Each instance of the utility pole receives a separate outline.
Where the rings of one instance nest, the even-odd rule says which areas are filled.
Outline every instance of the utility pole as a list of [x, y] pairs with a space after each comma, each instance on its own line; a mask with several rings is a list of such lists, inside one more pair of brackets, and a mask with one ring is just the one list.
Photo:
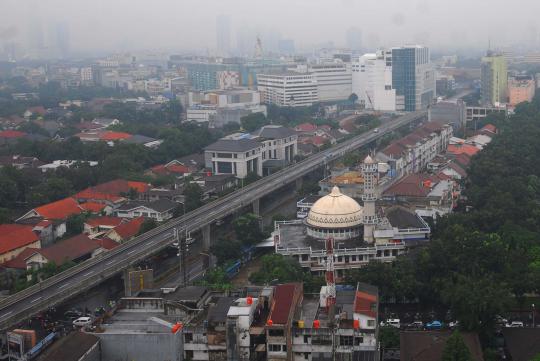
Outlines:
[[180, 235], [178, 228], [174, 228], [173, 233], [175, 241], [178, 245], [178, 255], [180, 264], [179, 265], [179, 270], [182, 277], [182, 285], [183, 287], [187, 286], [187, 282], [186, 259], [187, 252], [188, 250], [186, 241], [187, 235], [187, 229], [186, 232], [186, 236]]

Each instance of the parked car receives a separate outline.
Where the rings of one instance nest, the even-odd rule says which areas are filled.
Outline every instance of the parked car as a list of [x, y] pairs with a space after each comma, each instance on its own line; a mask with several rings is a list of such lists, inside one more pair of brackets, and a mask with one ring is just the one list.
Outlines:
[[399, 329], [401, 326], [400, 319], [387, 319], [385, 323], [385, 325], [394, 327]]
[[517, 328], [523, 328], [524, 326], [523, 322], [519, 321], [512, 321], [510, 324], [506, 324], [506, 327]]
[[449, 326], [450, 329], [455, 329], [459, 327], [459, 321], [454, 321], [450, 322], [448, 326]]
[[84, 317], [80, 317], [73, 321], [73, 325], [77, 327], [82, 327], [87, 326], [92, 324], [92, 320], [91, 317], [85, 316]]
[[375, 128], [373, 131], [374, 133], [378, 133], [379, 132], [379, 128]]
[[442, 327], [442, 322], [441, 322], [437, 320], [433, 320], [435, 321], [428, 322], [425, 327], [428, 330], [440, 330]]
[[75, 319], [79, 317], [83, 316], [83, 312], [81, 310], [73, 308], [65, 312], [64, 315], [67, 319]]
[[424, 326], [423, 322], [421, 321], [415, 321], [407, 325], [407, 329], [418, 330], [422, 330]]

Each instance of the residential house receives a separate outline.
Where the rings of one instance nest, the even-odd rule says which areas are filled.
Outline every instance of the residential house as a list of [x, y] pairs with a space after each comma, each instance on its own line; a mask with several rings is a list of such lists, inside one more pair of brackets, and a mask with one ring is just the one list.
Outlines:
[[124, 143], [131, 144], [139, 144], [151, 149], [155, 149], [159, 147], [163, 142], [163, 140], [149, 137], [137, 134], [134, 135], [124, 140]]
[[381, 194], [384, 201], [395, 203], [406, 203], [421, 216], [434, 218], [438, 215], [443, 215], [451, 212], [455, 204], [454, 194], [455, 188], [455, 182], [449, 177], [441, 177], [423, 173], [419, 174], [410, 174], [404, 177], [392, 185]]
[[11, 156], [0, 156], [0, 167], [9, 166], [13, 167], [17, 169], [34, 169], [44, 164], [38, 158], [34, 157], [26, 157], [18, 155]]
[[122, 243], [128, 241], [139, 234], [140, 229], [144, 221], [144, 217], [139, 217], [126, 222], [122, 223], [114, 228], [107, 232], [103, 238], [108, 238], [119, 243]]
[[29, 136], [25, 133], [17, 130], [2, 130], [4, 131], [0, 131], [0, 145], [11, 144], [15, 144], [20, 139], [28, 138], [26, 137]]
[[104, 216], [99, 217], [92, 217], [87, 219], [84, 223], [84, 233], [92, 235], [108, 231], [120, 225], [123, 221], [123, 219], [118, 217]]
[[0, 263], [3, 263], [16, 257], [27, 248], [41, 248], [41, 242], [37, 234], [33, 231], [33, 227], [31, 226], [16, 224], [2, 224], [0, 227]]
[[17, 223], [21, 223], [25, 220], [31, 219], [31, 218], [51, 221], [53, 224], [53, 237], [54, 239], [62, 237], [66, 232], [66, 221], [69, 216], [79, 214], [83, 212], [83, 210], [74, 198], [66, 198], [61, 200], [54, 202], [32, 209], [16, 220]]
[[191, 169], [178, 160], [173, 160], [168, 163], [154, 166], [149, 171], [150, 174], [162, 176], [162, 175], [173, 176], [180, 179], [181, 178], [192, 173]]
[[162, 222], [172, 218], [174, 211], [179, 205], [178, 203], [167, 199], [163, 199], [151, 202], [139, 201], [131, 201], [126, 203], [115, 209], [114, 213], [117, 217], [124, 218], [135, 218], [140, 216], [153, 219], [159, 222]]
[[118, 179], [87, 188], [73, 196], [80, 202], [94, 202], [107, 204], [114, 209], [124, 203], [128, 197], [134, 197], [139, 200], [144, 200], [148, 198], [148, 192], [150, 188], [149, 184], [143, 182], [129, 181], [121, 179]]
[[10, 261], [5, 262], [2, 267], [25, 270], [39, 269], [48, 263], [53, 262], [58, 266], [68, 262], [80, 262], [90, 258], [98, 254], [101, 248], [98, 241], [90, 239], [87, 234], [81, 234], [58, 242], [49, 247], [43, 248], [27, 248]]
[[104, 214], [105, 215], [109, 215], [112, 213], [113, 207], [105, 203], [102, 203], [90, 201], [88, 202], [80, 203], [81, 208], [86, 212], [91, 214], [98, 215]]

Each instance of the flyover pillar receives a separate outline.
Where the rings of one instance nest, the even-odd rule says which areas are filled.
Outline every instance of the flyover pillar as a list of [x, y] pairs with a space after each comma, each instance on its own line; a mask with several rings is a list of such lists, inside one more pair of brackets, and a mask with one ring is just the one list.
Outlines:
[[299, 178], [297, 178], [295, 182], [295, 189], [296, 191], [300, 191], [303, 185], [303, 178], [301, 177]]
[[211, 243], [211, 227], [209, 223], [208, 225], [206, 225], [202, 228], [203, 242], [203, 249], [204, 251], [208, 251], [210, 249]]
[[260, 199], [255, 199], [252, 204], [253, 209], [253, 213], [257, 215], [258, 217], [260, 214]]
[[130, 276], [131, 268], [126, 268], [128, 269], [124, 269], [123, 274], [124, 283], [125, 297], [130, 297], [132, 296], [130, 280]]

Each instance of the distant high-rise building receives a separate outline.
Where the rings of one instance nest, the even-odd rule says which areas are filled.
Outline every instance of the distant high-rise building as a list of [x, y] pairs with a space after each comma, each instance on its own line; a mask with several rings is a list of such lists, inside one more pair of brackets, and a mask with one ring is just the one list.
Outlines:
[[70, 48], [70, 44], [69, 25], [65, 22], [60, 22], [55, 25], [54, 32], [54, 39], [58, 54], [60, 58], [64, 59], [69, 56]]
[[434, 67], [430, 59], [430, 52], [428, 48], [419, 45], [392, 48], [392, 88], [396, 89], [397, 102], [401, 104], [401, 97], [403, 102], [403, 107], [405, 111], [416, 111], [426, 109], [432, 102], [436, 94], [436, 84]]
[[221, 15], [216, 18], [216, 32], [217, 48], [219, 55], [224, 56], [229, 55], [231, 48], [231, 31], [230, 16]]
[[496, 53], [488, 51], [487, 56], [482, 58], [481, 73], [481, 102], [486, 105], [494, 105], [497, 103], [505, 103], [507, 100], [508, 76], [507, 71], [507, 62], [503, 54]]
[[367, 109], [390, 111], [401, 110], [396, 108], [396, 90], [392, 88], [392, 50], [380, 50], [373, 54], [366, 54], [360, 57], [352, 63], [352, 92], [356, 94], [358, 98], [358, 102]]
[[346, 39], [347, 47], [354, 51], [352, 52], [361, 50], [362, 46], [362, 33], [360, 29], [355, 27], [353, 27], [348, 29], [346, 35]]

